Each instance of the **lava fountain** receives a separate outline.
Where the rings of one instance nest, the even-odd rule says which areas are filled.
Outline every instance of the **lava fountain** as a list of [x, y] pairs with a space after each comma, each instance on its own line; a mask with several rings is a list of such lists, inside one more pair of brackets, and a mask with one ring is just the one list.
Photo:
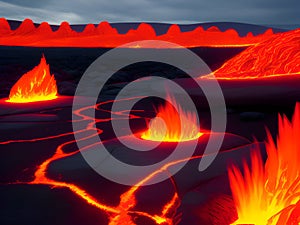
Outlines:
[[266, 149], [268, 157], [265, 166], [258, 151], [253, 151], [251, 158], [251, 167], [245, 162], [243, 166], [244, 172], [242, 173], [240, 169], [235, 166], [229, 167], [229, 178], [233, 197], [237, 210], [239, 219], [232, 224], [278, 225], [288, 225], [299, 224], [300, 220], [300, 168], [299, 164], [300, 158], [300, 104], [297, 103], [293, 118], [291, 123], [286, 117], [279, 116], [279, 132], [276, 145], [268, 132], [268, 140], [266, 144]]
[[[141, 138], [145, 140], [157, 141], [170, 142], [180, 142], [192, 140], [199, 138], [203, 134], [199, 132], [196, 114], [191, 112], [187, 112], [182, 109], [180, 105], [177, 104], [174, 98], [167, 96], [167, 100], [165, 104], [158, 107], [156, 114], [156, 117], [151, 120], [148, 125], [148, 129], [142, 133]], [[178, 110], [177, 112], [176, 107]]]
[[41, 60], [39, 65], [35, 67], [30, 71], [24, 74], [14, 85], [11, 89], [7, 102], [16, 103], [24, 103], [42, 101], [52, 100], [57, 98], [57, 90], [56, 81], [53, 75], [50, 74], [50, 69], [48, 65], [44, 56], [42, 56]]

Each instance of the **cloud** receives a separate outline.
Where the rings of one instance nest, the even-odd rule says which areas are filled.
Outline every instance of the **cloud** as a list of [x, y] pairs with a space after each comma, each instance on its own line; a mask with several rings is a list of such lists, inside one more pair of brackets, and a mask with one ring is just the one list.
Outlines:
[[247, 1], [233, 0], [229, 1], [219, 0], [209, 0], [205, 1], [201, 0], [132, 0], [128, 1], [120, 0], [78, 0], [68, 1], [64, 0], [56, 1], [52, 0], [38, 1], [30, 0], [26, 1], [20, 0], [7, 0], [5, 1], [0, 1], [0, 14], [8, 18], [21, 20], [27, 17], [31, 18], [36, 22], [46, 21], [57, 24], [65, 20], [71, 23], [97, 23], [104, 20], [111, 22], [153, 21], [162, 22], [184, 22], [186, 23], [212, 21], [223, 21], [242, 22], [258, 24], [295, 24], [300, 23], [300, 14], [298, 9], [300, 8], [300, 1], [296, 0], [288, 0], [284, 1], [280, 0], [257, 0]]
[[35, 22], [39, 22], [46, 21], [52, 24], [58, 24], [62, 22], [63, 21], [69, 21], [73, 23], [77, 23], [82, 21], [83, 19], [82, 17], [75, 13], [71, 12], [65, 12], [59, 11], [54, 13], [53, 11], [40, 8], [35, 8], [27, 6], [17, 5], [0, 1], [0, 15], [8, 19], [20, 20], [24, 20], [25, 18], [29, 18], [33, 20]]

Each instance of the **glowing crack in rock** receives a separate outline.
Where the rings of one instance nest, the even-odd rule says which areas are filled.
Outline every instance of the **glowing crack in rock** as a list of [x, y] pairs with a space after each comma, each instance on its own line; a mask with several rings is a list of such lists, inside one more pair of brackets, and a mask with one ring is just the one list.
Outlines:
[[[151, 120], [148, 126], [148, 129], [142, 133], [141, 138], [147, 140], [157, 141], [172, 142], [179, 142], [193, 140], [198, 138], [203, 134], [199, 132], [199, 128], [197, 125], [197, 121], [196, 114], [191, 112], [185, 112], [176, 102], [171, 96], [167, 96], [167, 101], [165, 105], [159, 106], [157, 112], [156, 117]], [[177, 111], [175, 107], [176, 105], [178, 112]]]
[[[173, 217], [179, 204], [179, 198], [174, 183], [174, 193], [172, 198], [164, 204], [160, 214], [153, 214], [143, 211], [139, 211], [134, 209], [137, 203], [136, 197], [136, 193], [144, 183], [151, 179], [158, 174], [166, 171], [168, 167], [181, 162], [189, 160], [190, 158], [177, 161], [164, 165], [164, 166], [143, 179], [135, 185], [131, 187], [120, 196], [120, 200], [118, 206], [112, 206], [102, 203], [101, 201], [90, 194], [84, 189], [78, 185], [71, 183], [57, 180], [47, 177], [47, 171], [50, 164], [55, 161], [64, 158], [69, 157], [79, 152], [79, 150], [75, 149], [71, 152], [66, 152], [63, 150], [77, 141], [71, 140], [58, 145], [54, 150], [55, 150], [54, 154], [47, 159], [38, 166], [34, 174], [34, 179], [29, 182], [25, 182], [25, 184], [34, 185], [48, 185], [54, 188], [67, 188], [78, 197], [82, 199], [88, 204], [93, 206], [102, 212], [105, 212], [109, 221], [107, 225], [121, 225], [125, 224], [132, 225], [136, 225], [133, 218], [140, 217], [144, 217], [152, 220], [155, 224], [168, 225], [173, 225]], [[92, 109], [101, 110], [102, 105], [108, 104], [113, 101], [108, 101], [99, 103], [95, 106], [84, 107], [74, 112], [80, 119], [74, 121], [79, 123], [84, 121], [88, 122], [87, 126], [81, 130], [77, 131], [84, 134], [84, 138], [81, 140], [92, 138], [96, 135], [102, 134], [103, 130], [97, 128], [97, 133], [92, 132], [95, 123], [107, 122], [112, 118], [94, 119], [84, 114], [86, 113], [84, 112]], [[57, 139], [63, 137], [73, 137], [74, 132], [69, 132], [52, 136], [33, 138], [34, 139], [13, 140], [1, 141], [0, 145], [4, 145], [16, 143], [23, 143], [45, 141], [52, 139]], [[86, 146], [83, 150], [88, 150], [93, 147], [94, 144]], [[15, 183], [10, 183], [10, 185], [22, 183], [24, 182], [17, 182]], [[117, 113], [122, 115], [122, 111]]]
[[279, 116], [279, 132], [276, 145], [268, 132], [268, 140], [266, 147], [268, 157], [265, 166], [259, 152], [254, 150], [251, 157], [251, 168], [245, 161], [243, 166], [244, 172], [235, 166], [229, 167], [229, 178], [234, 201], [238, 212], [238, 220], [232, 223], [236, 225], [241, 224], [270, 225], [288, 225], [299, 224], [300, 220], [300, 168], [299, 164], [300, 160], [300, 104], [297, 103], [294, 115], [291, 122], [285, 117]]
[[42, 56], [41, 60], [39, 65], [35, 67], [30, 71], [24, 74], [14, 85], [11, 89], [7, 102], [16, 103], [24, 103], [42, 101], [52, 100], [57, 98], [57, 90], [56, 81], [53, 75], [50, 74], [50, 69], [48, 65], [44, 56]]

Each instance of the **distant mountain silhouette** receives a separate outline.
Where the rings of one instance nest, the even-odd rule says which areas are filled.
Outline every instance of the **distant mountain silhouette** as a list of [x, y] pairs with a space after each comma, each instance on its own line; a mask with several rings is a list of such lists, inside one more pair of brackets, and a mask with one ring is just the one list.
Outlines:
[[128, 31], [127, 34], [130, 35], [139, 35], [141, 37], [150, 38], [154, 38], [156, 35], [156, 33], [154, 29], [150, 24], [142, 23], [137, 27], [137, 29], [135, 30], [133, 29]]
[[34, 30], [35, 32], [36, 27], [33, 22], [33, 21], [29, 19], [25, 19], [15, 31], [14, 29], [14, 33], [18, 35], [23, 34], [23, 35], [25, 34], [29, 34], [33, 32]]
[[0, 33], [5, 34], [3, 33], [8, 33], [10, 34], [12, 32], [10, 26], [9, 22], [4, 18], [0, 18]]
[[[185, 25], [149, 23], [117, 23], [111, 24], [106, 21], [101, 22], [97, 25], [93, 24], [81, 25], [71, 25], [67, 22], [62, 22], [59, 26], [55, 25], [50, 25], [46, 22], [39, 24], [35, 24], [31, 19], [26, 19], [22, 22], [16, 21], [7, 21], [3, 17], [0, 21], [0, 45], [17, 46], [54, 47], [115, 47], [123, 44], [141, 40], [145, 40], [149, 39], [173, 42], [185, 47], [193, 47], [202, 46], [219, 47], [226, 46], [237, 47], [253, 45], [261, 42], [269, 38], [279, 32], [285, 32], [285, 30], [273, 29], [264, 26], [236, 23], [209, 23]], [[148, 46], [140, 46], [139, 44], [134, 46], [126, 46], [138, 48], [140, 47], [159, 48], [163, 47], [162, 45]], [[124, 30], [126, 26], [128, 30]]]
[[[112, 27], [111, 24], [106, 21], [104, 21], [100, 22], [97, 26], [97, 30], [99, 34], [109, 35], [118, 34], [118, 30], [117, 29]], [[79, 32], [79, 30], [75, 29], [77, 27], [72, 26], [73, 29]]]
[[65, 37], [72, 36], [77, 34], [77, 32], [72, 29], [68, 22], [62, 22], [58, 29], [54, 32], [57, 35], [55, 36], [61, 37]]
[[[205, 30], [213, 26], [218, 27], [221, 31], [225, 31], [229, 29], [233, 29], [237, 31], [241, 36], [246, 36], [248, 32], [252, 32], [255, 36], [256, 35], [264, 33], [267, 29], [272, 28], [274, 33], [283, 32], [289, 30], [289, 28], [297, 28], [297, 25], [292, 25], [289, 27], [288, 25], [282, 26], [284, 25], [269, 25], [271, 26], [263, 25], [257, 25], [244, 23], [232, 22], [204, 22], [206, 23], [184, 24], [179, 24], [180, 30], [183, 32], [193, 30], [201, 25]], [[131, 29], [137, 29], [141, 22], [115, 23], [101, 22], [102, 23], [110, 24], [111, 27], [116, 29], [121, 34], [125, 34]], [[166, 33], [172, 24], [166, 23], [162, 23], [150, 22], [146, 23], [152, 26], [158, 36], [159, 35]], [[8, 20], [8, 24], [9, 23], [12, 30], [14, 30], [18, 28], [23, 21]], [[81, 32], [85, 29], [86, 24], [81, 24], [77, 25], [69, 25], [74, 31]], [[54, 31], [58, 29], [60, 25], [50, 25], [53, 30]], [[34, 23], [35, 27], [39, 25], [38, 23]], [[96, 26], [98, 24], [93, 24]]]
[[36, 34], [41, 35], [47, 36], [52, 34], [53, 32], [51, 27], [47, 22], [43, 22], [37, 27], [36, 32]]
[[82, 32], [84, 35], [90, 35], [95, 33], [96, 31], [96, 26], [93, 24], [87, 24]]

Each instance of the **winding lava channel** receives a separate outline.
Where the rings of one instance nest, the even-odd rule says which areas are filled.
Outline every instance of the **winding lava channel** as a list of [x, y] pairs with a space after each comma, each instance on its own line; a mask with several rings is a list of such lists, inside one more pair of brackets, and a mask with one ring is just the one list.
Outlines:
[[[67, 188], [87, 203], [106, 213], [109, 220], [109, 225], [118, 225], [122, 224], [135, 225], [135, 224], [131, 215], [141, 216], [149, 218], [157, 224], [171, 225], [174, 224], [173, 219], [176, 209], [179, 204], [179, 197], [176, 190], [176, 186], [172, 178], [170, 179], [173, 184], [175, 192], [171, 200], [165, 204], [160, 215], [152, 215], [146, 212], [131, 210], [136, 204], [135, 194], [140, 187], [146, 182], [150, 180], [159, 173], [164, 172], [172, 165], [190, 160], [192, 158], [183, 159], [169, 163], [146, 177], [121, 195], [119, 205], [115, 207], [110, 206], [102, 203], [80, 187], [74, 184], [51, 179], [46, 176], [47, 169], [50, 163], [56, 160], [68, 157], [79, 152], [79, 150], [67, 153], [63, 151], [67, 146], [75, 143], [75, 140], [71, 140], [63, 143], [57, 146], [54, 154], [38, 166], [34, 174], [34, 179], [30, 182], [21, 182], [9, 183], [12, 184], [47, 185], [57, 188]], [[98, 128], [96, 134], [89, 134], [93, 128], [94, 130], [95, 124], [112, 120], [111, 118], [99, 119], [90, 118], [84, 114], [85, 111], [93, 109], [106, 111], [108, 111], [100, 107], [113, 101], [111, 99], [110, 101], [102, 102], [94, 106], [84, 107], [74, 112], [72, 112], [80, 118], [74, 122], [90, 121], [85, 129], [77, 131], [79, 133], [87, 133], [84, 139], [90, 138], [96, 135], [100, 135], [104, 131]], [[5, 145], [13, 143], [20, 143], [44, 141], [69, 136], [73, 136], [75, 132], [68, 132], [52, 136], [23, 140], [11, 140], [0, 142], [0, 145]], [[91, 145], [81, 150], [86, 150], [93, 146]], [[141, 118], [131, 114], [132, 118]], [[116, 114], [120, 115], [124, 112], [116, 112]], [[193, 156], [193, 158], [198, 158], [202, 156]]]

